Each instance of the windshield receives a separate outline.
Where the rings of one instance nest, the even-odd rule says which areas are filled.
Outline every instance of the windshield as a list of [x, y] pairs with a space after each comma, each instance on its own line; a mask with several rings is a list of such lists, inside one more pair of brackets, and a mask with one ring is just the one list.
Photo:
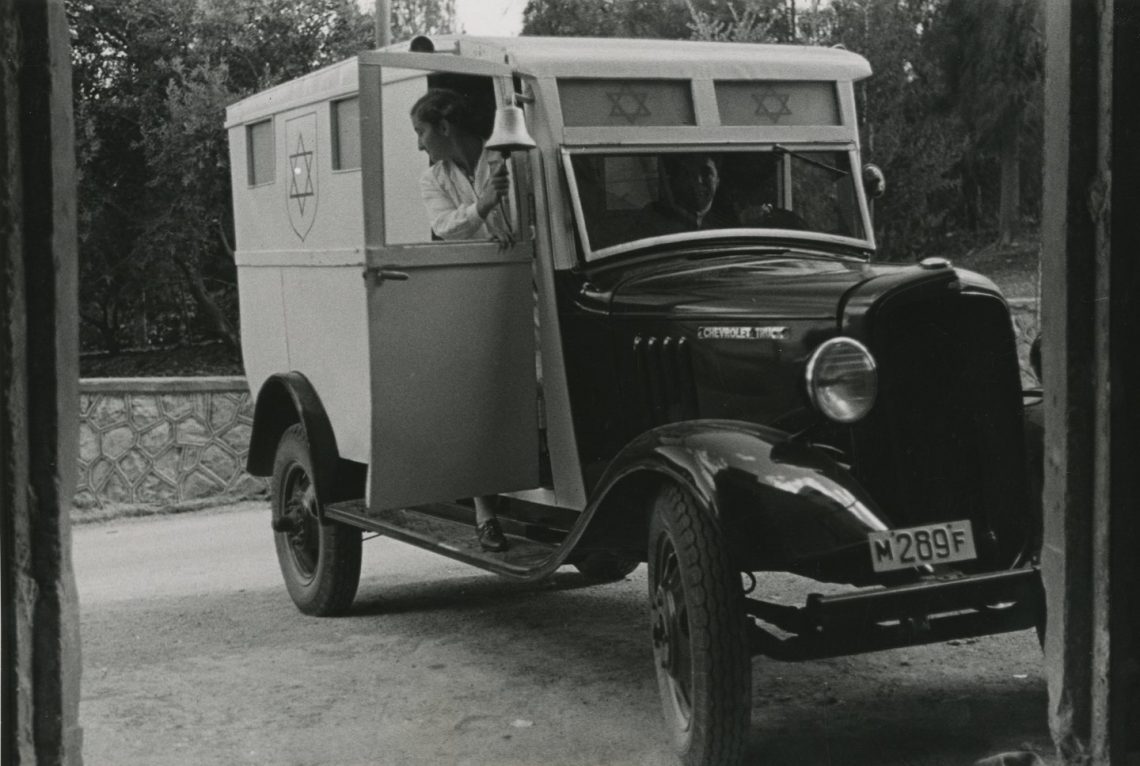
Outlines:
[[637, 242], [656, 237], [703, 232], [702, 237], [715, 237], [730, 230], [745, 236], [752, 230], [778, 230], [864, 239], [865, 235], [848, 152], [832, 150], [800, 151], [777, 145], [746, 151], [696, 152], [580, 153], [569, 157], [592, 259], [630, 249]]

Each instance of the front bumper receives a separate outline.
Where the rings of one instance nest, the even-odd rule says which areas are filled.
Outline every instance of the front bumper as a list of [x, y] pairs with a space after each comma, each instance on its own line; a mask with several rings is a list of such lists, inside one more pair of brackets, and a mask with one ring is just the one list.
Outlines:
[[[851, 654], [1025, 629], [1037, 626], [1044, 613], [1043, 591], [1038, 566], [1026, 566], [1017, 569], [943, 579], [931, 579], [899, 586], [872, 588], [831, 596], [812, 594], [803, 608], [791, 607], [746, 599], [745, 611], [757, 620], [752, 636], [753, 652], [779, 659], [799, 660]], [[782, 638], [761, 622], [793, 635]]]

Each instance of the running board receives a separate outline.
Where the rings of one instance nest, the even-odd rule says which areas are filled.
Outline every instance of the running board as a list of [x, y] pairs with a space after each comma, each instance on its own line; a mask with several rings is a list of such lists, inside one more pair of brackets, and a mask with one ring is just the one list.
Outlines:
[[751, 627], [752, 652], [778, 659], [795, 661], [840, 656], [1025, 629], [1036, 626], [1042, 595], [1039, 568], [1034, 567], [827, 596], [812, 593], [803, 609], [747, 599], [744, 610], [752, 617], [795, 635], [784, 639], [757, 623]]
[[378, 513], [370, 512], [362, 499], [328, 504], [324, 510], [327, 518], [384, 535], [483, 569], [517, 580], [537, 580], [549, 575], [551, 561], [558, 555], [559, 546], [531, 539], [523, 535], [525, 527], [501, 516], [499, 521], [511, 546], [504, 552], [484, 552], [478, 542], [472, 510], [462, 505], [441, 503]]

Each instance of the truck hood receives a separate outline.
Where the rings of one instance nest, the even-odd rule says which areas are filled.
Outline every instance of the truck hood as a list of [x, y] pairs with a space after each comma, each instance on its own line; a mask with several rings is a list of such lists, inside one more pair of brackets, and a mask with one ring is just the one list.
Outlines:
[[635, 316], [666, 315], [673, 319], [697, 319], [713, 315], [724, 318], [819, 319], [835, 318], [842, 298], [851, 288], [894, 267], [874, 266], [863, 262], [816, 256], [769, 256], [748, 257], [739, 256], [672, 263], [653, 270], [629, 275], [614, 286], [609, 297], [609, 310], [615, 315]]

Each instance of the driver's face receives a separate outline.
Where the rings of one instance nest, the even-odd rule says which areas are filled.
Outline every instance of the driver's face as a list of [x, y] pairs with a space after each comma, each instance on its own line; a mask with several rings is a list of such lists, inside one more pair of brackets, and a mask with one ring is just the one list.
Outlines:
[[674, 202], [685, 209], [695, 212], [705, 212], [711, 205], [719, 184], [719, 176], [716, 165], [710, 157], [686, 155], [676, 158], [671, 168], [670, 186]]

